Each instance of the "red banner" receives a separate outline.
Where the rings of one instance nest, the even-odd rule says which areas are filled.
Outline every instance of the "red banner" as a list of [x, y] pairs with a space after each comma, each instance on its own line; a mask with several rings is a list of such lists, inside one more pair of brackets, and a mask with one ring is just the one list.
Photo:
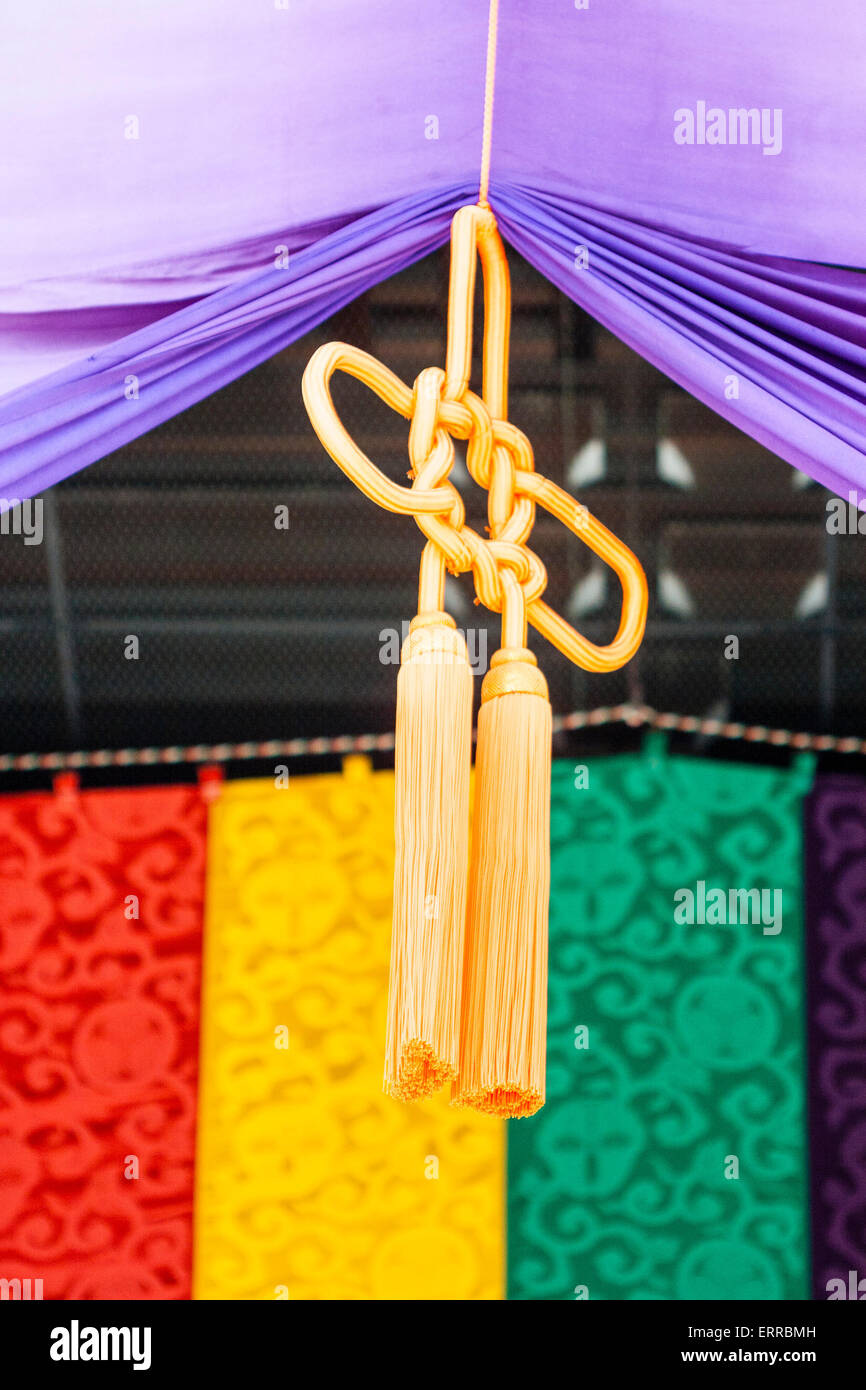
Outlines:
[[53, 1299], [181, 1299], [190, 1297], [193, 1181], [206, 813], [199, 789], [179, 787], [79, 792], [73, 783], [54, 793], [0, 797], [0, 1278], [5, 1296]]

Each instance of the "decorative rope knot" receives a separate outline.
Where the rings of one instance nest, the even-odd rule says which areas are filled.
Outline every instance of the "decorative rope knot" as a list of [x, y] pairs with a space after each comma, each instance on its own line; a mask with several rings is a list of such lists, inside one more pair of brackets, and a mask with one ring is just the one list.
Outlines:
[[[422, 512], [414, 512], [418, 527], [443, 554], [446, 568], [455, 575], [472, 570], [476, 589], [476, 600], [496, 612], [502, 612], [503, 584], [501, 570], [508, 569], [521, 586], [526, 607], [542, 595], [548, 580], [542, 561], [524, 544], [534, 522], [534, 503], [527, 497], [516, 496], [517, 461], [532, 464], [532, 449], [524, 435], [506, 422], [492, 419], [486, 403], [461, 382], [459, 397], [447, 397], [447, 373], [439, 368], [425, 368], [416, 379], [413, 390], [413, 408], [409, 438], [411, 492], [443, 483], [453, 496], [451, 508], [432, 519]], [[488, 492], [488, 541], [466, 524], [462, 499], [448, 480], [454, 459], [453, 437], [467, 440], [466, 465], [474, 481]], [[442, 403], [462, 407], [465, 419], [449, 425], [443, 418]]]
[[[510, 284], [505, 254], [491, 209], [473, 205], [459, 210], [453, 219], [446, 366], [423, 368], [411, 389], [375, 357], [347, 344], [331, 343], [316, 350], [303, 375], [303, 393], [308, 414], [325, 449], [362, 492], [385, 509], [413, 516], [427, 541], [421, 563], [419, 613], [442, 611], [445, 569], [455, 575], [472, 571], [477, 600], [493, 612], [513, 611], [515, 635], [529, 622], [577, 665], [592, 671], [610, 671], [626, 663], [638, 648], [645, 626], [647, 595], [644, 573], [632, 552], [589, 511], [536, 470], [528, 437], [507, 419], [508, 347], [510, 323]], [[613, 569], [622, 584], [623, 598], [619, 630], [607, 647], [591, 643], [542, 600], [548, 577], [542, 561], [527, 545], [538, 505], [559, 520]], [[411, 487], [395, 484], [363, 453], [342, 424], [331, 397], [330, 380], [339, 369], [363, 382], [410, 423], [408, 447]], [[463, 501], [450, 479], [454, 458], [454, 439], [466, 442], [466, 466], [473, 481], [488, 492], [488, 535], [486, 539], [467, 525]], [[481, 397], [470, 389], [476, 256], [481, 259], [484, 283], [483, 387]], [[525, 636], [507, 645], [525, 646]]]

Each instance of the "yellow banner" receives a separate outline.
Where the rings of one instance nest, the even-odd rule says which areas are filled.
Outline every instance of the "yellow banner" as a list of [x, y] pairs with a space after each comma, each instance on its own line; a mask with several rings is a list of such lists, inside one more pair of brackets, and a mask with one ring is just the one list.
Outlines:
[[382, 1095], [393, 864], [393, 773], [371, 771], [366, 759], [348, 759], [342, 774], [309, 777], [228, 783], [210, 810], [195, 1215], [195, 1299], [499, 1299], [504, 1297], [504, 1122], [450, 1107], [446, 1094], [411, 1107]]

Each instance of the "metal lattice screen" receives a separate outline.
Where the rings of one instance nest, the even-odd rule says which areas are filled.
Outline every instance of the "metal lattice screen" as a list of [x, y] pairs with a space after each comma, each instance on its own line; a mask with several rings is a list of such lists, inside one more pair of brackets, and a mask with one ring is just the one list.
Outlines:
[[[396, 673], [389, 636], [413, 615], [421, 537], [412, 520], [384, 513], [358, 494], [320, 448], [299, 396], [302, 370], [315, 345], [337, 337], [366, 347], [409, 383], [423, 366], [443, 362], [448, 252], [442, 251], [373, 290], [319, 329], [225, 389], [44, 495], [42, 544], [11, 533], [0, 536], [0, 699], [6, 751], [196, 742], [386, 730], [392, 726]], [[533, 638], [557, 711], [634, 701], [672, 710], [842, 733], [862, 732], [866, 553], [864, 537], [827, 533], [827, 494], [683, 392], [595, 323], [511, 252], [514, 295], [510, 415], [534, 444], [538, 468], [574, 493], [637, 552], [647, 571], [652, 601], [646, 640], [638, 658], [620, 674], [588, 676]], [[532, 543], [548, 567], [550, 601], [595, 641], [610, 640], [618, 619], [618, 585], [575, 539], [540, 514]], [[354, 381], [335, 384], [335, 398], [352, 435], [392, 477], [404, 479], [407, 426]], [[472, 604], [470, 581], [449, 582], [449, 603], [460, 627], [469, 630], [480, 668], [497, 645], [497, 622]], [[459, 460], [455, 473], [472, 525], [484, 527], [484, 502]]]

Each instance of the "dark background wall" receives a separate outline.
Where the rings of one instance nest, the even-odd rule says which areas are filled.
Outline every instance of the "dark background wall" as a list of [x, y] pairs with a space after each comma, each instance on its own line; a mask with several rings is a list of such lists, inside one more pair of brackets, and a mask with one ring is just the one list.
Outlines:
[[[27, 547], [20, 536], [0, 536], [0, 705], [4, 752], [113, 747], [388, 730], [392, 726], [396, 668], [380, 661], [381, 631], [413, 616], [421, 536], [412, 520], [384, 513], [357, 492], [320, 448], [301, 403], [300, 376], [315, 345], [337, 337], [367, 348], [409, 382], [423, 366], [443, 363], [447, 250], [378, 287], [331, 321], [228, 388], [45, 494], [45, 539]], [[647, 571], [652, 599], [646, 641], [634, 663], [615, 675], [586, 675], [534, 638], [557, 712], [634, 700], [657, 708], [838, 733], [862, 733], [864, 654], [866, 650], [866, 538], [827, 534], [826, 492], [700, 405], [611, 336], [510, 252], [514, 291], [510, 417], [534, 444], [537, 467], [577, 495], [636, 550]], [[558, 524], [539, 515], [532, 544], [549, 568], [549, 600], [595, 640], [608, 640], [615, 630], [619, 598], [617, 582]], [[334, 395], [357, 442], [394, 478], [407, 473], [406, 426], [353, 381], [338, 381]], [[449, 600], [459, 626], [488, 625], [490, 654], [497, 645], [497, 620], [472, 606], [470, 577], [449, 582]], [[485, 498], [457, 465], [471, 523], [483, 528]], [[274, 527], [277, 506], [289, 507], [289, 530]], [[726, 637], [739, 638], [739, 659], [725, 659]], [[139, 638], [139, 659], [125, 659], [129, 635]]]

